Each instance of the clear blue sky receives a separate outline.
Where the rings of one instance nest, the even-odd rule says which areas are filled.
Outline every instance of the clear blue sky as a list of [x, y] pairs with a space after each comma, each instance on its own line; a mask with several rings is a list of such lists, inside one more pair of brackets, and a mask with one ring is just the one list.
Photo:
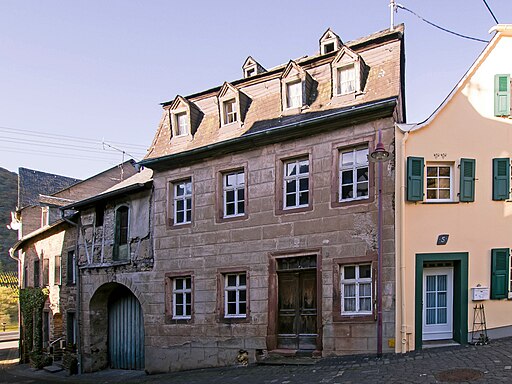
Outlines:
[[[302, 56], [316, 54], [320, 37], [329, 26], [346, 42], [389, 27], [389, 0], [230, 1], [97, 0], [79, 1], [1, 0], [0, 5], [0, 166], [16, 172], [19, 166], [80, 178], [86, 178], [121, 161], [121, 153], [101, 147], [102, 140], [140, 158], [151, 142], [161, 116], [161, 102], [172, 100], [178, 93], [185, 96], [241, 77], [241, 66], [249, 54], [268, 69]], [[484, 48], [485, 44], [459, 38], [433, 28], [409, 13], [399, 9], [395, 22], [406, 24], [406, 73], [407, 117], [409, 122], [422, 121], [434, 111]], [[398, 2], [427, 19], [456, 32], [488, 40], [488, 31], [495, 23], [482, 0], [402, 0]], [[486, 0], [500, 23], [512, 23], [512, 0]]]

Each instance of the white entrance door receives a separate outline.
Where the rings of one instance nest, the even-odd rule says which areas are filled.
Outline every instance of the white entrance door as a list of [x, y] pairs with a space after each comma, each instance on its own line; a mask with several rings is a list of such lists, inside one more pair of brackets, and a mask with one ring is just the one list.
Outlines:
[[425, 268], [423, 275], [423, 331], [422, 340], [432, 340], [453, 339], [453, 267], [444, 267], [442, 268]]

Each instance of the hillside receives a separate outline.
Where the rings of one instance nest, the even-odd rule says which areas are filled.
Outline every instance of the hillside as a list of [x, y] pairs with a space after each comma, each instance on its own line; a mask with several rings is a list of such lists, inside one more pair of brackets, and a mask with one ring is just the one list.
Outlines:
[[0, 167], [0, 270], [9, 271], [17, 271], [17, 265], [15, 261], [9, 257], [8, 250], [17, 241], [17, 231], [9, 230], [6, 226], [11, 222], [10, 212], [15, 211], [18, 197], [18, 175]]

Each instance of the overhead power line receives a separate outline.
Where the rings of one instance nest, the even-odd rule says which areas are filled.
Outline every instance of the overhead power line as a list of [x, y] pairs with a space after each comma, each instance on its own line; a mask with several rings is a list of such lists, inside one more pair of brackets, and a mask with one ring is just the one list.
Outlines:
[[484, 3], [489, 12], [493, 18], [495, 20], [496, 24], [500, 24], [499, 23], [497, 19], [489, 6], [486, 0], [483, 0]]
[[442, 27], [424, 18], [418, 14], [411, 10], [400, 4], [396, 4], [396, 8], [397, 7], [406, 11], [409, 12], [428, 24], [443, 31], [454, 35], [463, 38], [475, 41], [486, 43], [490, 41], [477, 38], [464, 35], [450, 30]]

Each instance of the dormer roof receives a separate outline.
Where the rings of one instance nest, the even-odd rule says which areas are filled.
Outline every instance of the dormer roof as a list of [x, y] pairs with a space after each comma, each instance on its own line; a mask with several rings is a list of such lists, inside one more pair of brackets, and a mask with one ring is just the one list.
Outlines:
[[179, 95], [177, 95], [171, 104], [170, 107], [171, 110], [175, 110], [181, 108], [185, 108], [190, 109], [190, 102], [185, 98]]
[[242, 66], [244, 78], [246, 78], [254, 76], [261, 73], [267, 72], [268, 71], [255, 60], [250, 56], [249, 55]]
[[238, 93], [238, 89], [228, 82], [224, 82], [224, 83], [218, 93], [218, 95], [217, 95], [219, 99], [222, 98], [228, 94], [229, 92]]
[[294, 75], [299, 75], [297, 76], [302, 77], [306, 75], [307, 73], [304, 69], [293, 60], [290, 60], [286, 67], [285, 68], [281, 76], [281, 80]]
[[343, 61], [355, 61], [359, 59], [359, 55], [351, 49], [346, 46], [343, 46], [333, 60], [332, 64], [334, 65]]

